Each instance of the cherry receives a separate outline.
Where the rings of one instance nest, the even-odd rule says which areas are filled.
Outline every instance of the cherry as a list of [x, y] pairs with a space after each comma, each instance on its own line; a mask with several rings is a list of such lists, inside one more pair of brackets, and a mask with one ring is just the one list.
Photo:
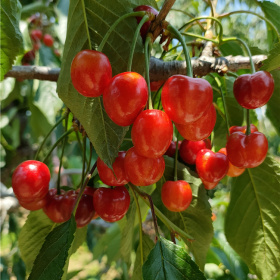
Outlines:
[[117, 75], [113, 77], [108, 86], [105, 90], [103, 96], [103, 101], [104, 107], [108, 115], [113, 122], [121, 126], [128, 126], [132, 124], [140, 113], [144, 108], [147, 102], [148, 98], [148, 88], [145, 79], [139, 74], [135, 72], [125, 72]]
[[97, 160], [97, 168], [101, 181], [105, 184], [109, 186], [121, 186], [127, 184], [128, 182], [124, 167], [124, 161], [126, 153], [122, 151], [118, 153], [118, 156], [115, 160], [112, 166], [113, 168], [113, 172], [99, 157]]
[[76, 224], [78, 228], [80, 228], [85, 226], [90, 223], [90, 222], [93, 218], [95, 214], [95, 211], [93, 203], [93, 195], [91, 195], [83, 194], [80, 200], [76, 211], [75, 218]]
[[220, 182], [214, 182], [216, 183], [209, 182], [202, 180], [202, 182], [204, 186], [205, 189], [207, 190], [211, 190], [215, 188], [218, 184]]
[[[158, 11], [154, 8], [150, 6], [146, 5], [141, 5], [133, 9], [135, 12], [138, 11], [146, 11], [148, 13], [152, 14], [156, 16], [158, 15]], [[140, 33], [143, 40], [145, 40], [147, 34], [150, 26], [151, 25], [151, 21], [146, 21], [148, 22], [144, 23], [140, 30]], [[137, 23], [139, 24], [142, 18], [140, 17], [136, 17]]]
[[216, 183], [220, 181], [223, 177], [225, 177], [229, 168], [229, 162], [227, 156], [223, 154], [218, 152], [216, 153], [208, 149], [202, 149], [197, 153], [196, 162], [196, 169], [199, 176], [202, 180], [211, 183]]
[[35, 57], [35, 53], [34, 49], [32, 50], [31, 50], [25, 53], [21, 61], [22, 65], [29, 65], [33, 64]]
[[154, 92], [158, 91], [165, 82], [165, 80], [160, 80], [158, 81], [154, 81], [150, 82], [150, 88], [152, 92]]
[[182, 160], [187, 163], [193, 165], [196, 163], [196, 157], [198, 152], [203, 149], [211, 149], [211, 143], [209, 148], [209, 139], [205, 140], [195, 141], [191, 141], [184, 139], [186, 140], [183, 140], [179, 150], [179, 153]]
[[50, 179], [50, 172], [47, 166], [43, 162], [33, 160], [29, 160], [24, 162], [17, 166], [17, 167], [13, 173], [12, 178], [12, 186], [16, 197], [22, 202], [29, 203], [41, 200], [45, 197], [48, 192]]
[[264, 71], [260, 71], [253, 74], [244, 74], [238, 77], [235, 81], [233, 87], [233, 92], [236, 99], [239, 104], [243, 107], [247, 109], [255, 109], [260, 107], [266, 104], [272, 96], [274, 88], [274, 81], [272, 75], [268, 72]]
[[164, 110], [168, 115], [175, 123], [182, 124], [186, 124], [197, 120], [202, 117], [207, 110], [211, 107], [213, 98], [213, 93], [212, 88], [208, 81], [200, 78], [193, 78], [181, 75], [174, 75], [167, 80], [164, 85], [162, 89], [162, 93], [161, 97]]
[[166, 113], [162, 111], [153, 109], [151, 110], [146, 110], [140, 113], [133, 124], [131, 134], [132, 141], [138, 154], [150, 158], [157, 158], [162, 156], [167, 150], [172, 140], [173, 134], [173, 126], [171, 121]]
[[[235, 132], [239, 132], [237, 131], [241, 132], [246, 133], [247, 127], [248, 126], [233, 126], [229, 128], [229, 133], [231, 134]], [[251, 124], [250, 125], [251, 133], [258, 131], [258, 129], [255, 125]]]
[[144, 157], [138, 154], [134, 146], [127, 151], [125, 159], [125, 170], [129, 181], [135, 185], [140, 186], [147, 186], [156, 183], [163, 175], [165, 167], [165, 162], [163, 157], [155, 158], [150, 158]]
[[209, 137], [214, 128], [216, 121], [216, 113], [214, 105], [211, 105], [211, 106], [207, 112], [200, 118], [197, 121], [185, 124], [179, 124], [175, 123], [175, 125], [179, 132], [185, 139], [193, 141], [199, 141]]
[[19, 200], [19, 204], [24, 208], [28, 210], [33, 211], [41, 209], [45, 206], [47, 201], [46, 202], [46, 197], [43, 198], [43, 199], [35, 201], [30, 202], [26, 202]]
[[[237, 177], [241, 175], [245, 170], [244, 168], [240, 168], [235, 166], [229, 161], [229, 169], [227, 173], [227, 176], [232, 177]], [[223, 153], [223, 154], [227, 155], [227, 151], [226, 148], [221, 148], [219, 151], [219, 153]]]
[[46, 46], [51, 47], [53, 46], [54, 41], [53, 37], [49, 34], [45, 34], [43, 38], [43, 41]]
[[161, 195], [162, 201], [166, 208], [171, 211], [176, 212], [180, 212], [186, 210], [189, 206], [192, 200], [192, 190], [188, 182], [181, 180], [177, 180], [179, 181], [167, 181], [163, 184], [161, 192]]
[[130, 198], [129, 194], [127, 190], [124, 186], [118, 186], [114, 188], [106, 188], [102, 187], [97, 189], [94, 193], [93, 198], [93, 203], [96, 211], [99, 216], [104, 220], [108, 222], [114, 222], [122, 219], [128, 210], [130, 203]]
[[102, 94], [109, 83], [112, 77], [112, 69], [108, 57], [104, 54], [98, 51], [92, 50], [82, 50], [75, 56], [72, 62], [71, 67], [71, 77], [73, 85], [78, 92], [84, 96], [89, 97], [97, 97]]
[[233, 132], [229, 137], [226, 146], [226, 148], [229, 160], [232, 164], [240, 168], [252, 168], [257, 166], [261, 164], [265, 160], [268, 149], [268, 143], [267, 139], [264, 134], [258, 132], [254, 132], [249, 135], [247, 135], [241, 132]]
[[[176, 152], [176, 142], [172, 140], [166, 152], [165, 151], [165, 155], [169, 156], [170, 157], [174, 157], [174, 156]], [[182, 142], [182, 141], [178, 141], [178, 148], [179, 150]]]
[[35, 29], [30, 32], [30, 36], [31, 38], [34, 42], [39, 41], [42, 39], [43, 35], [41, 30], [39, 29]]

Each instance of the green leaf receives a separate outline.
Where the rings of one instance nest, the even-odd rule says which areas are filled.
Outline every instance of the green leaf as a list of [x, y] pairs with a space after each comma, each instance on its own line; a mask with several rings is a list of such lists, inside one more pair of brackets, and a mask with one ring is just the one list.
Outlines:
[[142, 269], [143, 275], [143, 280], [168, 280], [177, 279], [175, 280], [186, 279], [192, 280], [194, 279], [198, 280], [202, 279], [206, 279], [203, 274], [195, 263], [191, 259], [184, 248], [173, 243], [161, 237], [154, 248], [150, 253], [147, 260], [144, 264]]
[[64, 272], [63, 269], [65, 265], [66, 261], [68, 257], [68, 252], [71, 246], [74, 236], [76, 229], [76, 223], [73, 215], [70, 220], [58, 226], [51, 231], [46, 238], [44, 243], [38, 255], [35, 260], [33, 268], [30, 275], [28, 279], [30, 280], [34, 279], [39, 280], [44, 279], [60, 280]]
[[[112, 1], [108, 0], [90, 0], [80, 1], [76, 0], [70, 2], [68, 21], [67, 34], [63, 57], [62, 65], [58, 83], [58, 92], [61, 99], [74, 115], [81, 123], [85, 129], [90, 140], [95, 148], [96, 152], [105, 163], [110, 167], [117, 154], [120, 146], [127, 130], [127, 128], [117, 126], [110, 120], [102, 105], [102, 98], [85, 98], [76, 91], [71, 83], [70, 72], [71, 63], [74, 57], [80, 50], [89, 48], [87, 33], [89, 31], [93, 48], [96, 48], [109, 28], [120, 16], [132, 11], [134, 7], [143, 4], [155, 6], [157, 4], [152, 0], [147, 0], [143, 1], [137, 0], [116, 0], [112, 6]], [[116, 30], [112, 33], [103, 51], [108, 57], [111, 63], [114, 75], [118, 73], [126, 71], [127, 64], [131, 42], [137, 25], [135, 18], [129, 18], [117, 26]], [[139, 36], [134, 56], [133, 70], [142, 74], [144, 70], [143, 48], [141, 39]], [[83, 13], [83, 2], [84, 2], [86, 14]], [[88, 26], [88, 31], [85, 27]]]
[[280, 20], [279, 16], [280, 12], [280, 6], [279, 6], [275, 3], [268, 1], [261, 1], [263, 2], [258, 2], [264, 13], [267, 19], [271, 21], [276, 27], [277, 28], [279, 33], [280, 33]]
[[14, 1], [3, 0], [0, 5], [1, 13], [0, 18], [1, 38], [0, 61], [0, 81], [4, 80], [4, 75], [10, 70], [17, 55], [23, 51], [23, 41], [21, 33], [19, 29], [20, 13], [21, 5], [18, 0]]
[[269, 280], [280, 271], [280, 243], [279, 239], [280, 225], [279, 221], [280, 211], [280, 191], [280, 170], [279, 163], [268, 156], [262, 165], [252, 169], [248, 169], [239, 177], [232, 179], [231, 200], [227, 212], [225, 223], [225, 233], [228, 241], [233, 248], [244, 260], [247, 264], [257, 275], [260, 279]]
[[[208, 249], [210, 245], [213, 235], [213, 229], [211, 217], [212, 213], [206, 192], [204, 188], [201, 184], [201, 180], [196, 177], [195, 173], [189, 171], [185, 165], [178, 163], [177, 169], [178, 173], [178, 179], [187, 181], [192, 186], [193, 197], [191, 205], [183, 212], [175, 213], [166, 209], [161, 200], [161, 192], [162, 180], [158, 182], [156, 191], [153, 194], [153, 200], [156, 205], [162, 212], [168, 218], [176, 225], [182, 229], [187, 233], [194, 238], [194, 241], [184, 240], [184, 241], [188, 246], [193, 254], [196, 262], [203, 271]], [[164, 176], [166, 180], [173, 180], [174, 176], [174, 159], [165, 156], [166, 167]]]
[[261, 68], [261, 70], [270, 71], [280, 68], [280, 43], [276, 43], [278, 44], [275, 44], [273, 49], [270, 51], [267, 59], [263, 61], [263, 65]]
[[23, 227], [20, 232], [18, 241], [22, 259], [26, 263], [27, 271], [31, 271], [34, 261], [39, 252], [39, 251], [43, 244], [46, 236], [47, 236], [55, 224], [44, 214], [43, 210], [36, 211], [31, 211]]

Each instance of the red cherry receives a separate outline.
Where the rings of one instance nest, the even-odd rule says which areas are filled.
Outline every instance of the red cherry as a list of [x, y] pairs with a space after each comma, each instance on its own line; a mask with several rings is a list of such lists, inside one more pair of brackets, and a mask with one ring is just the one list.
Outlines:
[[161, 192], [161, 195], [162, 201], [166, 208], [171, 211], [176, 212], [180, 212], [186, 210], [189, 206], [192, 200], [192, 190], [188, 182], [181, 180], [177, 180], [179, 181], [167, 181], [163, 184]]
[[41, 40], [43, 35], [42, 36], [42, 31], [39, 29], [35, 29], [31, 31], [30, 34], [31, 39], [36, 42], [36, 41], [40, 41]]
[[[174, 157], [174, 156], [176, 152], [176, 142], [172, 140], [166, 152], [165, 151], [165, 155], [169, 156], [170, 157]], [[179, 150], [182, 142], [182, 141], [178, 141], [178, 148]]]
[[174, 75], [167, 80], [163, 87], [161, 97], [164, 110], [172, 120], [176, 123], [181, 124], [185, 124], [196, 121], [203, 116], [205, 112], [209, 109], [212, 104], [213, 97], [213, 93], [212, 88], [208, 81], [200, 78], [193, 78], [181, 75]]
[[29, 160], [22, 163], [17, 167], [13, 173], [12, 178], [12, 186], [16, 197], [22, 202], [29, 203], [41, 200], [45, 197], [48, 192], [50, 179], [50, 172], [47, 166], [43, 162], [33, 160]]
[[264, 71], [260, 71], [253, 74], [245, 74], [240, 76], [235, 80], [233, 88], [233, 92], [236, 99], [239, 104], [243, 107], [247, 109], [255, 109], [260, 107], [266, 104], [272, 96], [274, 88], [274, 81], [272, 75], [268, 72]]
[[184, 139], [186, 140], [183, 140], [179, 150], [179, 153], [182, 160], [187, 163], [193, 165], [196, 163], [196, 157], [198, 152], [203, 149], [209, 149], [208, 147], [209, 145], [206, 140], [196, 141], [191, 141]]
[[43, 40], [44, 44], [49, 47], [52, 47], [54, 42], [54, 41], [53, 37], [49, 34], [45, 34]]
[[207, 190], [211, 190], [215, 188], [218, 184], [220, 182], [217, 182], [213, 183], [202, 180], [202, 182], [204, 186], [205, 189]]
[[125, 170], [128, 177], [129, 181], [135, 185], [140, 186], [147, 186], [156, 183], [163, 175], [165, 167], [165, 162], [163, 157], [157, 158], [149, 158], [139, 155], [136, 150], [134, 146], [127, 151], [125, 159]]
[[[96, 188], [95, 188], [87, 186], [88, 187], [85, 187], [83, 194], [88, 195], [89, 195], [93, 196], [94, 192], [98, 189]], [[80, 189], [77, 189], [76, 192], [79, 193], [80, 191]]]
[[185, 124], [179, 124], [175, 123], [175, 125], [179, 132], [185, 139], [193, 141], [199, 141], [209, 137], [214, 128], [216, 121], [216, 112], [215, 108], [212, 104], [210, 108], [200, 119], [197, 120], [197, 121]]
[[157, 158], [162, 156], [167, 150], [172, 140], [173, 134], [173, 126], [171, 121], [166, 113], [162, 111], [153, 109], [151, 110], [146, 110], [140, 113], [133, 124], [131, 134], [132, 141], [138, 154], [146, 157], [153, 158]]
[[159, 80], [161, 81], [156, 81], [150, 82], [150, 87], [152, 92], [154, 92], [158, 91], [165, 82], [165, 80]]
[[108, 222], [114, 222], [122, 219], [128, 210], [130, 203], [130, 198], [129, 194], [127, 190], [124, 186], [118, 186], [112, 189], [110, 188], [105, 188], [101, 187], [96, 190], [93, 196], [93, 203], [96, 211], [99, 216], [104, 220]]
[[144, 78], [139, 74], [135, 72], [125, 72], [114, 76], [108, 86], [105, 90], [103, 96], [103, 101], [104, 107], [108, 115], [112, 121], [121, 126], [128, 126], [132, 124], [140, 113], [144, 108], [147, 102], [148, 98], [148, 90], [146, 82]]
[[124, 185], [128, 183], [128, 179], [125, 172], [124, 165], [124, 161], [126, 153], [122, 151], [118, 153], [118, 156], [115, 160], [112, 166], [113, 166], [113, 172], [99, 157], [97, 160], [97, 168], [101, 181], [105, 184], [109, 186], [120, 186]]
[[94, 196], [90, 195], [83, 194], [79, 202], [75, 216], [75, 219], [77, 227], [80, 228], [85, 226], [90, 223], [95, 214], [95, 211], [93, 203], [93, 197]]
[[229, 137], [226, 146], [227, 153], [229, 159], [232, 164], [240, 168], [253, 168], [261, 164], [265, 160], [268, 149], [268, 143], [267, 139], [264, 134], [258, 132], [254, 132], [247, 136], [247, 135], [241, 132], [233, 132]]
[[33, 63], [35, 58], [35, 51], [33, 50], [29, 50], [31, 51], [26, 52], [23, 57], [21, 61], [22, 65], [29, 65]]
[[19, 200], [19, 204], [24, 208], [31, 211], [35, 211], [41, 209], [45, 206], [47, 201], [46, 202], [46, 197], [43, 198], [43, 199], [36, 201], [29, 202], [29, 203]]
[[[235, 166], [229, 161], [229, 169], [227, 173], [227, 176], [232, 177], [237, 177], [241, 175], [245, 170], [244, 168], [240, 168]], [[221, 148], [219, 151], [219, 153], [223, 153], [223, 154], [227, 155], [227, 151], [226, 148]]]
[[[247, 130], [247, 126], [233, 126], [229, 128], [229, 133], [231, 134], [235, 132], [239, 132], [237, 131], [241, 132], [246, 133]], [[258, 131], [258, 129], [255, 125], [251, 124], [250, 125], [251, 133]]]
[[[158, 15], [158, 11], [154, 8], [150, 6], [145, 5], [141, 5], [133, 9], [135, 12], [138, 11], [146, 11], [148, 13], [152, 14], [156, 16]], [[148, 22], [144, 23], [140, 30], [140, 33], [143, 40], [145, 39], [149, 29], [151, 22], [152, 21], [146, 21]], [[139, 24], [142, 18], [140, 17], [136, 17], [137, 23]]]
[[197, 153], [196, 164], [196, 169], [199, 176], [202, 180], [211, 183], [216, 183], [220, 181], [223, 177], [225, 177], [229, 168], [229, 162], [227, 156], [221, 153], [215, 153], [212, 151], [208, 149], [202, 149]]
[[78, 53], [73, 60], [71, 66], [71, 77], [73, 85], [78, 92], [84, 96], [89, 97], [97, 97], [102, 94], [109, 83], [112, 77], [112, 69], [108, 57], [104, 54], [100, 52], [93, 50], [83, 50]]

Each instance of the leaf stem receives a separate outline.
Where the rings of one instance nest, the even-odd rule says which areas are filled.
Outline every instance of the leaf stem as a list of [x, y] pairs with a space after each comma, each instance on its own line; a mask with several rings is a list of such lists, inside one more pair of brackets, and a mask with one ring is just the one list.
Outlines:
[[110, 35], [114, 30], [119, 23], [125, 19], [129, 17], [143, 17], [147, 14], [145, 13], [147, 12], [141, 11], [137, 12], [134, 12], [126, 14], [118, 18], [114, 23], [109, 29], [103, 38], [98, 48], [98, 51], [102, 52], [102, 50]]
[[151, 94], [150, 82], [149, 73], [149, 69], [150, 51], [150, 47], [152, 40], [150, 36], [148, 35], [150, 34], [149, 32], [146, 38], [144, 47], [145, 61], [145, 70], [146, 76], [145, 76], [148, 88], [148, 109], [153, 109], [152, 99]]
[[84, 0], [80, 1], [82, 2], [83, 13], [85, 22], [85, 26], [87, 34], [89, 45], [89, 49], [92, 50], [91, 40], [90, 37], [88, 25], [86, 11]]
[[149, 16], [146, 14], [141, 20], [137, 27], [136, 31], [135, 31], [131, 46], [130, 54], [129, 56], [127, 70], [129, 72], [131, 72], [132, 66], [133, 57], [136, 44], [139, 34], [141, 28], [144, 24], [146, 22], [149, 20]]

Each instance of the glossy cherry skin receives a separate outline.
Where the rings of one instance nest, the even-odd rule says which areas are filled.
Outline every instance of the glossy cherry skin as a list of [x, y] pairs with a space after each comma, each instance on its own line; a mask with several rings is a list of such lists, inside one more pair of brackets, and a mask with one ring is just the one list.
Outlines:
[[25, 53], [21, 61], [22, 65], [29, 65], [33, 64], [35, 57], [35, 53], [34, 49], [32, 50], [31, 50]]
[[162, 103], [164, 110], [168, 115], [175, 123], [182, 124], [186, 124], [197, 120], [202, 117], [205, 112], [209, 109], [212, 104], [213, 98], [213, 93], [212, 88], [208, 81], [200, 78], [193, 78], [181, 75], [174, 75], [167, 80], [164, 85], [162, 89], [162, 93], [161, 97]]
[[144, 108], [147, 102], [148, 98], [148, 88], [145, 79], [139, 74], [135, 72], [125, 72], [114, 76], [108, 86], [105, 90], [103, 96], [103, 102], [105, 110], [112, 121], [117, 124], [121, 126], [128, 126], [132, 124], [140, 113]]
[[226, 146], [227, 154], [230, 162], [234, 165], [240, 168], [253, 168], [261, 164], [265, 160], [268, 149], [268, 143], [267, 139], [263, 133], [257, 132], [252, 133], [248, 136], [241, 132], [233, 132], [229, 137]]
[[95, 214], [95, 211], [93, 203], [93, 197], [94, 196], [90, 195], [83, 194], [79, 202], [75, 216], [75, 219], [77, 227], [80, 228], [85, 226], [90, 223], [90, 222], [93, 218]]
[[[138, 11], [145, 11], [156, 16], [158, 15], [158, 11], [154, 8], [150, 6], [146, 5], [141, 5], [133, 9], [135, 12]], [[143, 40], [145, 40], [147, 34], [151, 23], [151, 21], [146, 21], [148, 22], [144, 23], [140, 30], [140, 33]], [[137, 23], [139, 24], [142, 18], [140, 17], [136, 17]]]
[[[244, 126], [231, 126], [229, 129], [229, 133], [231, 134], [235, 132], [241, 132], [245, 134], [247, 130], [247, 126], [246, 125]], [[255, 125], [251, 124], [250, 125], [251, 133], [258, 131], [258, 129]]]
[[185, 139], [193, 141], [199, 141], [209, 137], [214, 128], [216, 121], [216, 111], [213, 105], [211, 105], [211, 106], [207, 112], [199, 119], [197, 121], [185, 124], [179, 124], [175, 123], [175, 125], [179, 132]]
[[[165, 155], [169, 156], [170, 157], [174, 157], [174, 156], [176, 152], [176, 146], [177, 142], [176, 142], [172, 140], [166, 152], [165, 151]], [[182, 141], [178, 141], [178, 149], [180, 149], [180, 148]]]
[[238, 77], [235, 81], [233, 87], [233, 92], [236, 99], [239, 104], [243, 107], [247, 109], [255, 109], [260, 107], [266, 104], [272, 96], [274, 88], [274, 81], [272, 76], [269, 72], [263, 71], [259, 71], [253, 74], [245, 74]]
[[[208, 141], [204, 140], [196, 141], [191, 141], [184, 139], [186, 140], [183, 140], [179, 150], [179, 154], [182, 160], [187, 163], [191, 165], [194, 165], [196, 162], [196, 157], [198, 152], [203, 149], [209, 149], [209, 145]], [[211, 150], [211, 145], [210, 148]]]
[[112, 77], [112, 69], [108, 57], [104, 54], [98, 51], [92, 50], [82, 50], [75, 56], [72, 62], [71, 67], [71, 77], [73, 85], [78, 92], [84, 96], [89, 97], [97, 97], [103, 94], [104, 90], [108, 85]]
[[53, 46], [54, 41], [53, 37], [49, 34], [45, 34], [43, 38], [43, 41], [46, 46], [51, 47]]
[[118, 186], [112, 189], [110, 188], [105, 188], [101, 187], [96, 190], [93, 196], [93, 203], [96, 211], [99, 216], [104, 220], [108, 222], [114, 222], [119, 220], [123, 218], [129, 208], [130, 202], [130, 198], [129, 194], [127, 190], [124, 186]]
[[[229, 168], [227, 174], [227, 176], [232, 177], [237, 177], [241, 175], [245, 170], [244, 168], [240, 168], [235, 166], [229, 161]], [[219, 151], [219, 153], [223, 153], [223, 154], [227, 155], [227, 151], [226, 148], [221, 148]]]
[[161, 192], [161, 198], [163, 203], [168, 210], [175, 212], [180, 212], [186, 210], [189, 206], [192, 200], [192, 190], [188, 182], [181, 180], [177, 180], [179, 181], [167, 181], [163, 184]]
[[204, 186], [205, 189], [207, 190], [211, 190], [215, 188], [218, 184], [220, 182], [217, 182], [213, 183], [202, 180], [202, 182]]
[[223, 177], [225, 177], [229, 168], [229, 162], [227, 156], [221, 153], [216, 153], [208, 149], [202, 149], [197, 153], [196, 162], [196, 169], [199, 176], [202, 180], [211, 183], [216, 183], [220, 181]]
[[165, 82], [165, 80], [161, 80], [157, 81], [154, 81], [150, 82], [150, 87], [152, 92], [156, 92], [157, 91], [162, 87]]
[[132, 141], [138, 154], [150, 158], [157, 158], [162, 156], [167, 150], [172, 140], [173, 134], [173, 126], [171, 120], [165, 112], [158, 110], [153, 109], [151, 110], [146, 110], [140, 113], [133, 124], [131, 134]]
[[35, 29], [30, 32], [30, 36], [33, 41], [40, 41], [42, 39], [43, 35], [41, 30], [39, 29]]
[[29, 160], [22, 163], [17, 167], [13, 173], [12, 178], [12, 185], [15, 195], [19, 200], [23, 202], [28, 203], [41, 200], [45, 197], [48, 192], [50, 179], [50, 172], [47, 166], [43, 162], [33, 160]]
[[122, 151], [118, 153], [118, 157], [115, 160], [113, 164], [113, 168], [114, 172], [99, 158], [97, 160], [97, 168], [101, 181], [105, 184], [109, 186], [120, 186], [124, 185], [128, 183], [128, 179], [126, 175], [124, 166], [125, 152]]
[[147, 186], [155, 183], [163, 176], [165, 168], [165, 162], [163, 157], [157, 158], [149, 158], [139, 155], [136, 150], [134, 146], [127, 151], [125, 159], [125, 170], [127, 175], [130, 182], [137, 186]]
[[43, 198], [43, 199], [31, 202], [28, 203], [23, 201], [19, 200], [19, 204], [24, 208], [31, 211], [35, 211], [41, 209], [45, 206], [47, 201], [46, 202], [46, 197]]

